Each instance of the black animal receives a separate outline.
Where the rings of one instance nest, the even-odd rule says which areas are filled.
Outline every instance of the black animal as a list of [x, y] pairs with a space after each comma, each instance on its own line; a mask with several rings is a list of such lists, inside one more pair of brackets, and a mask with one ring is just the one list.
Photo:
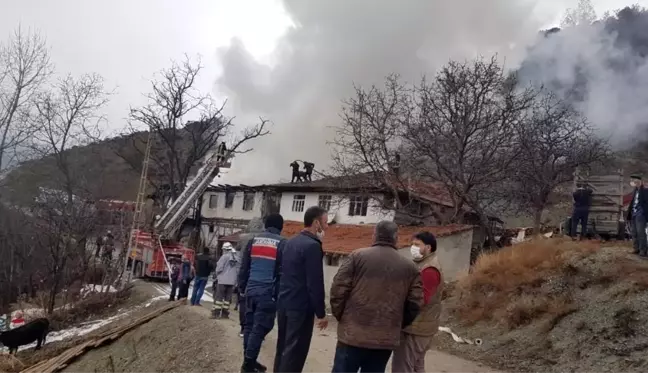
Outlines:
[[19, 346], [26, 345], [31, 343], [37, 340], [36, 350], [40, 349], [41, 345], [45, 343], [46, 337], [49, 331], [49, 321], [45, 318], [38, 318], [15, 329], [0, 333], [0, 344], [1, 344], [9, 348], [9, 354], [15, 354]]

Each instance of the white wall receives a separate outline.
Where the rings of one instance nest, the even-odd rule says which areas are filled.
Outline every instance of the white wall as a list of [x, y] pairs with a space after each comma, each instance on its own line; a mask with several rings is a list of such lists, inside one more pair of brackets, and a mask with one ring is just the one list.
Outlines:
[[[232, 206], [228, 208], [225, 208], [225, 192], [205, 192], [203, 199], [203, 204], [202, 213], [203, 217], [208, 218], [236, 219], [247, 220], [261, 216], [261, 209], [263, 194], [262, 192], [256, 192], [254, 205], [251, 211], [245, 211], [242, 209], [244, 192], [236, 192]], [[209, 202], [212, 195], [217, 195], [218, 199], [216, 208], [209, 208]]]
[[[332, 199], [331, 208], [329, 212], [330, 218], [333, 214], [337, 223], [342, 224], [375, 224], [382, 220], [393, 220], [394, 216], [394, 211], [382, 210], [379, 203], [373, 198], [382, 198], [377, 195], [369, 200], [369, 206], [367, 210], [367, 216], [349, 216], [349, 199], [340, 194], [322, 193], [284, 192], [281, 197], [280, 206], [280, 212], [285, 220], [302, 221], [305, 210], [309, 207], [318, 205], [319, 195], [331, 195]], [[305, 195], [304, 211], [292, 211], [294, 195]]]
[[[445, 278], [446, 282], [454, 281], [463, 275], [468, 273], [470, 266], [470, 255], [472, 244], [473, 229], [437, 238], [437, 253]], [[411, 254], [409, 248], [404, 248], [398, 251], [406, 257], [411, 258]]]
[[[469, 230], [446, 236], [437, 238], [437, 251], [444, 274], [446, 282], [450, 282], [455, 280], [463, 274], [467, 274], [470, 267], [470, 255], [473, 231]], [[328, 265], [325, 257], [323, 262], [324, 270], [324, 278], [326, 294], [327, 307], [329, 307], [329, 294], [333, 279], [340, 265]], [[399, 250], [400, 254], [411, 259], [410, 247]], [[346, 259], [343, 257], [339, 259], [340, 262]]]

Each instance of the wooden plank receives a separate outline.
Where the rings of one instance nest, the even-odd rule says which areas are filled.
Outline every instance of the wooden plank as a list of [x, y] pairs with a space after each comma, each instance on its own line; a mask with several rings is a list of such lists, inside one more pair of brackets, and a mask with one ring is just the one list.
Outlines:
[[98, 347], [109, 341], [115, 340], [131, 330], [178, 306], [185, 303], [185, 300], [180, 300], [172, 303], [137, 319], [126, 325], [108, 330], [100, 335], [81, 344], [70, 348], [61, 354], [55, 357], [36, 364], [20, 372], [23, 373], [53, 373], [61, 370], [68, 365], [75, 359], [83, 354], [90, 349]]

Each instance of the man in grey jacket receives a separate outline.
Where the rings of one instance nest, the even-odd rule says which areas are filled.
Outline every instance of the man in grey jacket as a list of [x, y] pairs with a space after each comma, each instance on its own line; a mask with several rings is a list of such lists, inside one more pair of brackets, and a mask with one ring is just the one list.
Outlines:
[[235, 285], [236, 285], [238, 274], [240, 267], [240, 260], [233, 247], [230, 243], [223, 244], [223, 254], [217, 263], [215, 272], [217, 279], [217, 286], [214, 305], [212, 312], [212, 318], [229, 318], [229, 311]]

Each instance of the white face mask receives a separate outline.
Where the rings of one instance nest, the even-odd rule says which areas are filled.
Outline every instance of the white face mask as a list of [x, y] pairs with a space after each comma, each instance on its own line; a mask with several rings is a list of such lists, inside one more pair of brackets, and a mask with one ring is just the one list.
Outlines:
[[321, 223], [319, 223], [320, 226], [316, 234], [319, 239], [322, 240], [324, 238], [325, 234], [325, 233], [321, 226]]
[[410, 249], [412, 258], [415, 259], [421, 259], [423, 256], [420, 251], [420, 249], [418, 246], [412, 245]]

